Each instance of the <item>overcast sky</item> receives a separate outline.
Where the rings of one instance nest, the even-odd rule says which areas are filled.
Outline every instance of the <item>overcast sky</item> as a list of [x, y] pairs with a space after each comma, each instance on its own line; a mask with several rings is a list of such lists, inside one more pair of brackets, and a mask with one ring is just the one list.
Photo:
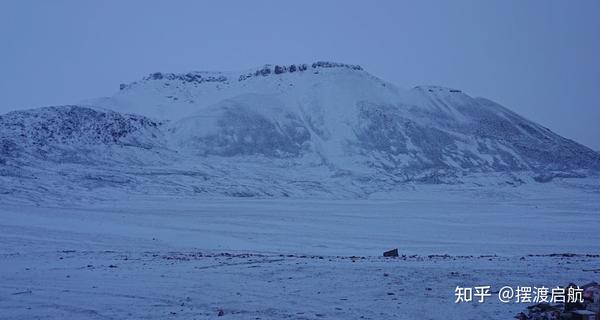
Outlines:
[[291, 63], [330, 60], [361, 65], [372, 74], [406, 88], [421, 84], [433, 84], [458, 88], [473, 96], [490, 98], [558, 133], [600, 151], [600, 1], [358, 1], [118, 1], [0, 0], [0, 112], [31, 107], [72, 103], [88, 98], [110, 95], [118, 90], [119, 83], [134, 81], [153, 71], [230, 70], [245, 69], [269, 63]]

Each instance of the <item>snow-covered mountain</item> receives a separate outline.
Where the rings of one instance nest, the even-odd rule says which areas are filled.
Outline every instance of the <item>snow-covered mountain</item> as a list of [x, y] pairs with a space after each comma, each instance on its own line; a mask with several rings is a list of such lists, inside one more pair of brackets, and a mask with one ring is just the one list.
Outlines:
[[[525, 176], [548, 182], [555, 176], [580, 176], [600, 169], [600, 154], [563, 137], [487, 99], [471, 97], [459, 90], [433, 86], [420, 86], [406, 91], [369, 74], [359, 66], [327, 62], [317, 62], [312, 64], [270, 65], [242, 72], [153, 73], [139, 81], [121, 85], [119, 91], [111, 97], [88, 100], [76, 106], [51, 107], [10, 113], [0, 116], [0, 167], [3, 179], [26, 176], [44, 183], [57, 177], [74, 186], [85, 185], [87, 190], [97, 188], [85, 180], [92, 175], [94, 181], [111, 181], [110, 186], [145, 192], [186, 191], [236, 195], [303, 195], [320, 194], [363, 195], [413, 182], [440, 183], [461, 183], [473, 175], [494, 174], [522, 182]], [[4, 193], [11, 193], [26, 181], [13, 179], [14, 187], [5, 187]]]

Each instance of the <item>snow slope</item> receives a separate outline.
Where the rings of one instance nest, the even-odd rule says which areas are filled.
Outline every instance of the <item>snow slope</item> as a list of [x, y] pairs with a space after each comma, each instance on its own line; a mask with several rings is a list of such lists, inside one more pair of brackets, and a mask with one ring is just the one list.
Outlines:
[[600, 155], [586, 147], [558, 135], [489, 100], [471, 97], [459, 90], [424, 85], [406, 91], [373, 76], [358, 66], [326, 62], [317, 62], [312, 64], [266, 66], [243, 72], [193, 72], [182, 74], [154, 73], [137, 82], [121, 85], [121, 90], [111, 97], [90, 100], [78, 106], [53, 107], [13, 112], [0, 116], [0, 170], [4, 194], [25, 195], [35, 189], [39, 192], [68, 183], [74, 190], [113, 187], [138, 193], [183, 192], [228, 196], [365, 197], [374, 192], [397, 189], [412, 183], [434, 183], [519, 184], [536, 181], [547, 182], [555, 178], [594, 176], [600, 167]]
[[[0, 162], [6, 164], [12, 164], [12, 161], [20, 162], [36, 160], [43, 160], [59, 163], [81, 163], [95, 165], [105, 163], [121, 162], [126, 163], [143, 161], [137, 156], [138, 152], [129, 152], [125, 150], [159, 150], [166, 147], [165, 136], [159, 128], [162, 124], [142, 116], [122, 114], [108, 110], [103, 110], [77, 106], [62, 106], [60, 107], [48, 107], [31, 110], [11, 112], [0, 116], [0, 122], [2, 133], [0, 144]], [[148, 159], [143, 160], [147, 164]]]

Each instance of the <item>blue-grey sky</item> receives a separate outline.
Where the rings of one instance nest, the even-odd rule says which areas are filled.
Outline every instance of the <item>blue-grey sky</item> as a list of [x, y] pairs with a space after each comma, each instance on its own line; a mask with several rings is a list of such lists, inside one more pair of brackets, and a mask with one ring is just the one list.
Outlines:
[[435, 84], [459, 88], [474, 96], [490, 98], [558, 133], [600, 151], [600, 0], [551, 1], [334, 1], [136, 1], [96, 0], [51, 1], [1, 0], [0, 7], [0, 111], [77, 102], [83, 99], [109, 95], [118, 90], [119, 83], [133, 81], [153, 71], [228, 70], [246, 69], [268, 63], [290, 63], [329, 60], [359, 64], [373, 74], [403, 87], [410, 87], [421, 84]]

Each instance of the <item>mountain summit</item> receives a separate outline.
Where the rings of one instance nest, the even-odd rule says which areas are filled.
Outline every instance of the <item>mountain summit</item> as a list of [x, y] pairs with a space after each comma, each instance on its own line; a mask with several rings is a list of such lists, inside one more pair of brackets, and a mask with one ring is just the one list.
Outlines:
[[[153, 73], [139, 81], [122, 85], [114, 96], [86, 101], [77, 106], [54, 107], [12, 112], [0, 117], [0, 168], [3, 178], [48, 175], [84, 189], [106, 187], [144, 192], [186, 192], [233, 195], [294, 196], [335, 193], [344, 196], [365, 196], [372, 192], [392, 189], [407, 183], [461, 183], [476, 175], [491, 174], [513, 182], [548, 181], [557, 176], [581, 176], [600, 169], [600, 155], [586, 147], [567, 139], [487, 99], [471, 97], [460, 90], [433, 86], [420, 86], [406, 90], [375, 77], [356, 65], [327, 62], [317, 62], [310, 64], [270, 65], [240, 72]], [[5, 192], [18, 192], [26, 187], [15, 187]], [[40, 168], [53, 168], [51, 173]]]

